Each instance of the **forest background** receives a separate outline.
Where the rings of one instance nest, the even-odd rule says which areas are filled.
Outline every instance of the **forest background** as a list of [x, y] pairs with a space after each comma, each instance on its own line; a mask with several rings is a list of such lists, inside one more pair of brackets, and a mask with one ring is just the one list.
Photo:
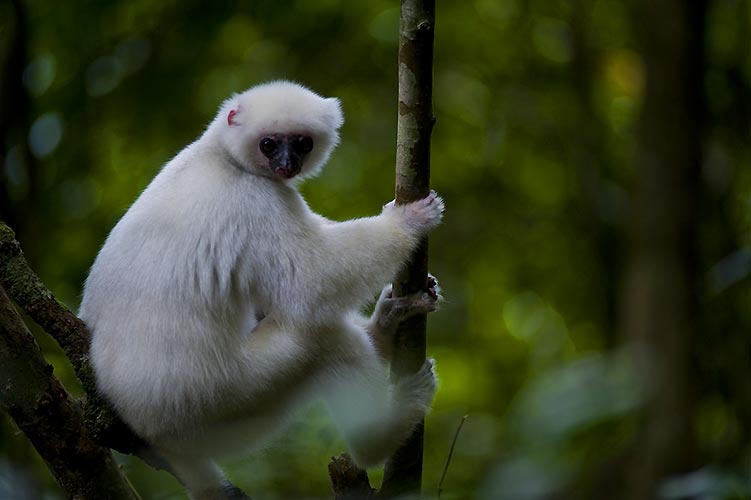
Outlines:
[[[429, 320], [428, 353], [435, 358], [442, 385], [426, 427], [424, 491], [434, 496], [460, 418], [468, 413], [443, 485], [443, 498], [517, 499], [638, 497], [647, 490], [663, 498], [751, 498], [751, 14], [748, 1], [478, 0], [467, 2], [437, 1], [432, 186], [446, 198], [445, 224], [431, 236], [431, 269], [445, 289], [446, 302]], [[193, 0], [83, 1], [4, 0], [0, 5], [0, 217], [15, 230], [29, 262], [57, 297], [76, 310], [86, 273], [109, 230], [164, 163], [201, 133], [223, 99], [256, 83], [281, 78], [299, 81], [324, 95], [340, 97], [345, 115], [341, 145], [322, 174], [302, 187], [312, 208], [337, 220], [377, 213], [393, 196], [396, 119], [398, 4], [385, 1], [217, 1], [210, 4]], [[259, 498], [327, 498], [329, 489], [325, 463], [344, 447], [322, 408], [316, 405], [257, 455], [224, 463], [235, 483]], [[35, 451], [7, 417], [0, 414], [0, 499], [61, 498], [61, 493]], [[128, 476], [145, 499], [182, 498], [177, 481], [129, 456], [118, 456]], [[71, 367], [53, 340], [36, 331], [46, 356], [68, 388], [79, 393]]]

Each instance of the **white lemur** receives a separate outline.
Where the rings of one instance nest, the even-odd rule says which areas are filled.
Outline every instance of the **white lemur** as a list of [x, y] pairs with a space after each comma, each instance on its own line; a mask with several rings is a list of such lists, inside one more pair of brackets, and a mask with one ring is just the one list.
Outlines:
[[293, 407], [311, 395], [323, 397], [347, 440], [355, 461], [364, 466], [381, 463], [409, 434], [431, 405], [437, 382], [430, 359], [418, 373], [390, 385], [385, 368], [395, 326], [403, 317], [436, 309], [437, 284], [431, 279], [424, 293], [397, 300], [386, 286], [371, 318], [366, 319], [357, 312], [397, 272], [421, 237], [441, 222], [444, 204], [434, 192], [420, 201], [404, 205], [387, 204], [378, 216], [335, 223], [313, 212], [296, 189], [299, 180], [317, 174], [336, 145], [343, 118], [338, 99], [322, 97], [295, 83], [279, 81], [257, 86], [227, 100], [201, 137], [166, 164], [110, 233], [87, 278], [79, 315], [92, 331], [91, 356], [100, 392], [111, 402], [124, 420], [168, 461], [194, 499], [221, 498], [227, 483], [211, 457], [221, 452], [252, 446], [283, 421]]

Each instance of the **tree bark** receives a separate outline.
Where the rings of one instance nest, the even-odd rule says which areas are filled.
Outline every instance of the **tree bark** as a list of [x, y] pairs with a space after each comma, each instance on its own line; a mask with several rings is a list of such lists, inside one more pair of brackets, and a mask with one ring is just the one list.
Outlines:
[[622, 329], [626, 340], [645, 347], [644, 387], [650, 391], [641, 433], [636, 442], [626, 472], [626, 499], [654, 498], [661, 480], [670, 475], [686, 472], [692, 466], [693, 446], [693, 401], [690, 362], [698, 317], [696, 245], [703, 114], [703, 32], [705, 3], [700, 0], [652, 0], [640, 4], [644, 10], [640, 16], [644, 37], [644, 55], [647, 72], [645, 97], [641, 116], [637, 161], [637, 182], [634, 203], [634, 227], [631, 264], [626, 275], [622, 314]]
[[4, 287], [8, 295], [41, 327], [56, 340], [71, 363], [87, 396], [84, 407], [85, 419], [90, 435], [99, 443], [124, 453], [139, 455], [155, 467], [164, 469], [167, 465], [148, 452], [148, 445], [131, 431], [129, 427], [121, 421], [109, 404], [97, 395], [93, 371], [89, 363], [88, 353], [90, 338], [90, 334], [85, 324], [63, 304], [57, 300], [30, 268], [25, 260], [22, 249], [13, 232], [6, 224], [0, 221], [0, 286]]
[[38, 324], [57, 341], [71, 362], [87, 393], [93, 382], [93, 376], [88, 361], [89, 332], [83, 322], [54, 297], [28, 265], [24, 257], [20, 244], [15, 238], [15, 234], [4, 222], [0, 221], [0, 282], [12, 299]]
[[68, 498], [97, 500], [105, 498], [115, 500], [134, 500], [139, 498], [120, 471], [109, 450], [96, 444], [86, 431], [81, 408], [52, 373], [52, 368], [45, 360], [38, 346], [3, 289], [0, 285], [0, 381], [0, 407], [9, 414], [19, 428], [24, 432], [46, 463]]
[[[22, 308], [30, 317], [58, 342], [66, 356], [70, 360], [86, 394], [86, 398], [83, 402], [84, 419], [86, 430], [91, 438], [99, 444], [123, 453], [136, 455], [155, 468], [172, 472], [168, 464], [152, 451], [149, 445], [133, 432], [119, 417], [110, 404], [99, 396], [88, 356], [90, 333], [84, 323], [63, 304], [57, 300], [28, 265], [24, 257], [22, 249], [13, 232], [6, 224], [0, 221], [0, 283], [12, 300]], [[5, 324], [9, 319], [0, 315], [0, 324]]]
[[371, 500], [376, 498], [376, 490], [371, 487], [366, 470], [358, 468], [347, 453], [341, 453], [340, 455], [331, 459], [328, 468], [335, 500]]
[[[399, 74], [396, 173], [396, 204], [404, 204], [424, 198], [429, 192], [430, 166], [430, 137], [435, 120], [432, 110], [432, 75], [435, 4], [434, 0], [402, 0], [400, 21]], [[392, 456], [386, 464], [381, 494], [385, 498], [398, 496], [406, 493], [419, 494], [421, 487], [424, 425], [421, 421], [410, 437]], [[394, 381], [418, 371], [425, 361], [426, 351], [426, 315], [413, 316], [401, 324], [396, 333], [394, 353], [391, 363], [391, 376]], [[395, 296], [408, 295], [425, 289], [428, 269], [428, 245], [426, 237], [421, 243], [402, 273], [395, 280], [393, 288]]]

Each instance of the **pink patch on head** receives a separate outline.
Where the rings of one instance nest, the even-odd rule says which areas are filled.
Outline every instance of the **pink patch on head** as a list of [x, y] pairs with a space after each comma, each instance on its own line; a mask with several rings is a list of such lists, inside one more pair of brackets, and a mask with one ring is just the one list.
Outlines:
[[234, 109], [228, 113], [227, 120], [228, 125], [232, 126], [236, 126], [239, 125], [235, 119], [236, 114], [237, 116], [238, 110]]

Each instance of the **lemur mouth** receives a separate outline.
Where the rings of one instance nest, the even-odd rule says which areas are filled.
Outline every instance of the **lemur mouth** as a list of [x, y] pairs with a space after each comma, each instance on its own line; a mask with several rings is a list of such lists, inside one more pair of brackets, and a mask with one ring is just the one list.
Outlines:
[[275, 174], [285, 179], [290, 179], [296, 176], [300, 172], [300, 168], [290, 165], [284, 165], [286, 166], [281, 166], [274, 169]]

